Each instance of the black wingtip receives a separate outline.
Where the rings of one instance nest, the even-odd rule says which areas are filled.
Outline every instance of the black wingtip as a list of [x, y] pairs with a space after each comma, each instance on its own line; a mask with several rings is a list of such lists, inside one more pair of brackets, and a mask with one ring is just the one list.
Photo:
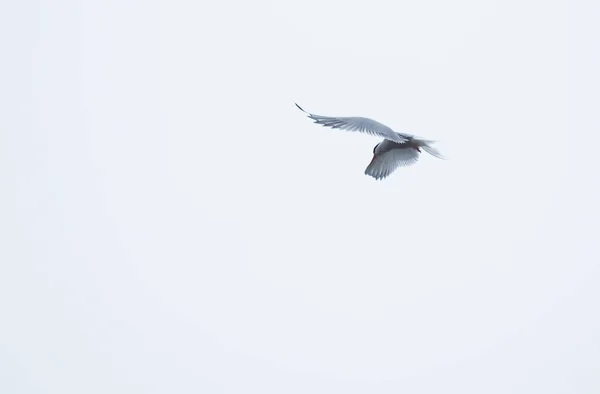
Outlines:
[[297, 107], [298, 108], [302, 111], [306, 113], [307, 113], [305, 110], [296, 103], [295, 104]]

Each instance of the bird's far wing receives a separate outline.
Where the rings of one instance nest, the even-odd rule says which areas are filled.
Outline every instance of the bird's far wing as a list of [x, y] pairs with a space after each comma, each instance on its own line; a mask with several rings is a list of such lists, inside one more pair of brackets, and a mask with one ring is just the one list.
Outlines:
[[313, 119], [315, 123], [336, 129], [359, 132], [381, 137], [382, 138], [399, 143], [404, 142], [408, 139], [407, 136], [395, 132], [387, 126], [374, 120], [363, 117], [332, 117], [316, 115], [306, 111], [297, 104], [296, 105], [299, 109], [307, 114], [309, 118]]
[[389, 150], [379, 154], [376, 154], [369, 165], [365, 170], [365, 174], [370, 176], [378, 180], [384, 179], [392, 173], [398, 168], [402, 166], [409, 166], [416, 163], [419, 158], [419, 152], [411, 148], [407, 147], [405, 148], [398, 148]]

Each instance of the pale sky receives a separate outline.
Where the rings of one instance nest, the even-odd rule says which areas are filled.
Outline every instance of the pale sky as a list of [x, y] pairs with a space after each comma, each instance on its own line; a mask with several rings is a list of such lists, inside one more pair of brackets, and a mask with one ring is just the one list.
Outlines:
[[[118, 1], [7, 1], [0, 5], [0, 180], [0, 393], [125, 393], [415, 393], [419, 394], [600, 393], [600, 271], [599, 222], [600, 62], [599, 2], [535, 1], [240, 1]], [[363, 174], [378, 138], [315, 126], [293, 103], [319, 115], [371, 117], [399, 131], [437, 140], [447, 162], [424, 154], [419, 163], [378, 182]]]

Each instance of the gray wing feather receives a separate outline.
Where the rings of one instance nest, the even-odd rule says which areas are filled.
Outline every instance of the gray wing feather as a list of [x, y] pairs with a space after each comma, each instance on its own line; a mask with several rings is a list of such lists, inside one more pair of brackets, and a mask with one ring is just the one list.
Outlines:
[[416, 163], [419, 158], [419, 152], [412, 148], [407, 147], [405, 148], [397, 148], [386, 151], [380, 154], [376, 154], [369, 165], [365, 170], [365, 174], [379, 180], [386, 178], [398, 168], [402, 166], [409, 166]]
[[313, 114], [306, 111], [297, 104], [296, 105], [299, 109], [307, 114], [309, 118], [313, 119], [315, 123], [331, 128], [356, 132], [359, 132], [381, 137], [382, 138], [399, 143], [407, 141], [410, 136], [397, 133], [387, 126], [372, 119], [363, 117], [332, 117]]

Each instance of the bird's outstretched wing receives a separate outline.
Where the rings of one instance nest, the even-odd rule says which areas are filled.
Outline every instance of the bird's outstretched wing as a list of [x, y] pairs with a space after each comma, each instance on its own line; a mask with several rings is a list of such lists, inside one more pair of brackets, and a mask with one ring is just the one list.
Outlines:
[[378, 180], [384, 179], [392, 173], [398, 168], [402, 166], [409, 166], [416, 163], [418, 160], [420, 155], [418, 151], [409, 147], [402, 147], [400, 148], [391, 149], [382, 153], [376, 154], [369, 165], [365, 170], [365, 174], [370, 176]]
[[315, 123], [335, 129], [337, 129], [364, 133], [381, 137], [382, 138], [399, 143], [407, 141], [410, 137], [409, 135], [404, 135], [396, 132], [387, 126], [374, 120], [363, 117], [334, 117], [322, 116], [310, 113], [306, 111], [297, 104], [296, 105], [299, 109], [308, 115], [309, 118], [314, 120]]

